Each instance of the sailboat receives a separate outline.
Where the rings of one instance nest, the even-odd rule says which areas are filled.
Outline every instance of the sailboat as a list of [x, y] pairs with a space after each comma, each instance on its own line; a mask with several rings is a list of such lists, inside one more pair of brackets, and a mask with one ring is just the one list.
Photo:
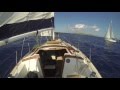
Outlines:
[[[56, 39], [54, 29], [55, 31], [54, 24], [54, 12], [30, 12], [32, 13], [26, 12], [15, 12], [6, 22], [2, 24], [0, 28], [0, 32], [3, 34], [7, 32], [5, 31], [16, 31], [16, 33], [13, 33], [9, 32], [10, 35], [6, 36], [0, 37], [2, 38], [4, 37], [5, 39], [4, 38], [1, 42], [0, 40], [0, 45], [6, 45], [6, 40], [8, 44], [15, 41], [25, 37], [28, 36], [37, 36], [35, 37], [42, 36], [49, 36], [52, 38], [43, 44], [39, 44], [39, 43], [29, 52], [18, 61], [20, 62], [17, 62], [17, 51], [16, 54], [16, 64], [14, 68], [11, 71], [8, 76], [8, 78], [102, 78], [101, 74], [99, 73], [97, 69], [88, 57], [80, 50], [74, 46], [69, 43], [66, 42], [59, 38], [57, 38]], [[18, 29], [20, 30], [22, 31], [18, 31]], [[35, 39], [38, 40], [38, 38]]]
[[108, 30], [105, 36], [105, 40], [112, 42], [117, 42], [115, 39], [112, 29], [112, 20], [108, 28]]

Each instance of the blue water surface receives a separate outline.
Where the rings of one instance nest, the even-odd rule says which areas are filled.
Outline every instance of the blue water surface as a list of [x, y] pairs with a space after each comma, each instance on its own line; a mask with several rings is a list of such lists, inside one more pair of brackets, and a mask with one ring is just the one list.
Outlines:
[[[91, 54], [91, 60], [98, 70], [104, 79], [105, 78], [120, 78], [120, 42], [114, 43], [108, 42], [103, 39], [105, 38], [92, 36], [86, 35], [75, 34], [65, 33], [59, 33], [59, 35], [57, 34], [61, 39], [73, 45], [78, 48], [88, 57], [90, 57]], [[28, 53], [30, 48], [30, 51], [36, 43], [35, 37], [27, 37], [28, 38], [25, 38], [24, 46], [23, 43], [23, 39], [20, 40], [13, 43], [11, 43], [5, 46], [0, 47], [0, 75], [3, 79], [4, 78], [8, 77], [9, 74], [11, 70], [12, 70], [16, 63], [16, 50], [17, 52], [17, 61], [19, 61], [21, 57]], [[39, 43], [41, 44], [48, 40], [47, 39], [46, 37], [39, 37]], [[22, 55], [21, 53], [22, 47], [23, 44], [23, 50]], [[29, 47], [28, 45], [29, 42]], [[91, 48], [91, 53], [90, 51]]]

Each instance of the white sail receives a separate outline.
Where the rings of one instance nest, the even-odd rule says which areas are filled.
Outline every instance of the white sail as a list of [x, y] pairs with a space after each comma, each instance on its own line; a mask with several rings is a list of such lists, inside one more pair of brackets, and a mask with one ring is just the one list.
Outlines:
[[[37, 32], [37, 35], [43, 36], [51, 36], [53, 35], [54, 21], [53, 22], [54, 18], [54, 12], [15, 12], [11, 13], [8, 17], [6, 14], [6, 17], [8, 19], [5, 19], [1, 22], [0, 23], [0, 46], [5, 45], [7, 41], [7, 43], [8, 43], [18, 40], [27, 36], [28, 36], [36, 35]], [[1, 20], [2, 18], [3, 17], [5, 18], [5, 14], [3, 13], [0, 14]], [[18, 37], [16, 38], [13, 37]]]
[[[5, 24], [9, 24], [22, 22], [30, 20], [34, 20], [43, 19], [47, 19], [53, 17], [54, 17], [54, 13], [52, 12], [15, 12], [11, 15], [13, 16], [7, 17], [8, 19], [3, 22], [0, 26], [1, 26]], [[4, 15], [4, 14], [3, 13], [3, 15]]]
[[110, 33], [110, 25], [109, 27], [105, 37], [106, 39], [110, 39], [111, 38]]
[[105, 39], [111, 42], [116, 42], [112, 29], [112, 20], [111, 23], [109, 26], [108, 30], [106, 34]]

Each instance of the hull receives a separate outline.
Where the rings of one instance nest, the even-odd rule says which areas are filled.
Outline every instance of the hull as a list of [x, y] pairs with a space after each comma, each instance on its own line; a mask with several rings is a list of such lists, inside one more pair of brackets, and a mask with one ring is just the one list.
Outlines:
[[116, 40], [112, 39], [105, 39], [108, 41], [113, 42], [118, 42]]
[[56, 40], [48, 41], [42, 45], [39, 46], [35, 48], [29, 53], [20, 60], [13, 69], [10, 74], [8, 78], [102, 78], [102, 77], [96, 68], [92, 63], [90, 59], [86, 57], [87, 56], [75, 47], [59, 39]]

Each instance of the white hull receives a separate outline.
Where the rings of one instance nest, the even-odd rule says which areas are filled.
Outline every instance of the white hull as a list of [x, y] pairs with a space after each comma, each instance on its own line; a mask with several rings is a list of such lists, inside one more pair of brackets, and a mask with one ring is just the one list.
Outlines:
[[60, 40], [55, 40], [53, 41], [49, 41], [44, 44], [40, 46], [35, 48], [32, 52], [23, 57], [19, 62], [13, 69], [11, 72], [9, 77], [7, 78], [47, 78], [52, 77], [52, 78], [56, 77], [63, 78], [101, 78], [101, 76], [97, 69], [95, 67], [89, 59], [79, 50], [73, 46], [70, 45], [70, 44]]
[[106, 39], [107, 41], [112, 42], [118, 42], [116, 40], [110, 39]]

